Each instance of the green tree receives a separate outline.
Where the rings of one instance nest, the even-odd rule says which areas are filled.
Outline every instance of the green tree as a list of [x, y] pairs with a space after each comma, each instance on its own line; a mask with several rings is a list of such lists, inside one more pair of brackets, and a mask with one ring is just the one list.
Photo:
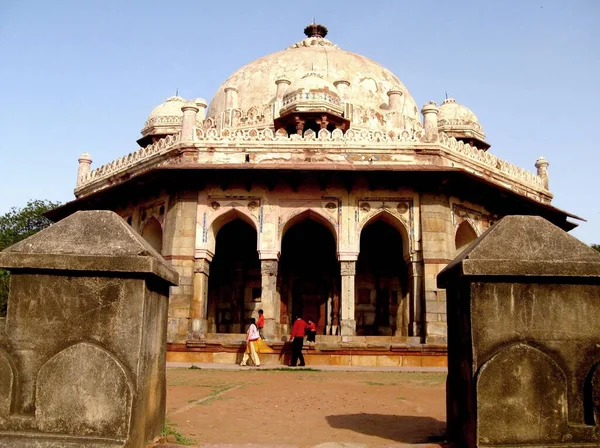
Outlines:
[[591, 247], [596, 250], [600, 252], [600, 244], [592, 244]]
[[[36, 233], [52, 224], [52, 222], [43, 216], [43, 213], [57, 207], [60, 203], [43, 200], [32, 200], [27, 203], [25, 207], [21, 208], [14, 207], [8, 212], [0, 217], [0, 251]], [[0, 317], [5, 316], [7, 304], [10, 278], [9, 272], [5, 270], [0, 269]]]

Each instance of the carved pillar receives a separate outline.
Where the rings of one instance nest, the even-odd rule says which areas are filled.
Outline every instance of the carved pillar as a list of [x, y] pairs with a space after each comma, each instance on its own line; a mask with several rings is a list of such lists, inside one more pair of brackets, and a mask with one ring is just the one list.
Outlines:
[[[422, 335], [422, 323], [423, 319], [422, 312], [422, 297], [424, 296], [423, 287], [423, 273], [424, 269], [422, 260], [418, 261], [412, 261], [409, 265], [409, 287], [408, 320], [408, 336], [419, 337]], [[397, 332], [398, 337], [399, 336], [403, 335]]]
[[302, 135], [303, 135], [305, 121], [300, 119], [297, 115], [295, 118], [295, 122], [296, 126], [297, 134]]
[[91, 157], [89, 153], [83, 153], [78, 160], [79, 166], [78, 165], [77, 186], [80, 185], [83, 177], [89, 173], [92, 161]]
[[278, 333], [280, 318], [280, 301], [277, 292], [276, 287], [278, 268], [278, 262], [275, 258], [268, 260], [261, 260], [261, 278], [262, 282], [261, 303], [265, 318], [265, 323], [264, 332], [267, 339], [272, 339], [276, 337]]
[[192, 318], [192, 332], [194, 338], [207, 334], [207, 319], [208, 285], [210, 265], [210, 260], [203, 258], [201, 259], [196, 259], [194, 264], [193, 287]]
[[549, 162], [543, 157], [541, 157], [536, 160], [535, 166], [537, 170], [537, 175], [542, 178], [544, 186], [544, 188], [549, 189], [549, 183], [548, 170]]
[[356, 261], [340, 261], [341, 271], [341, 335], [355, 335], [356, 331], [355, 310], [355, 281]]
[[425, 134], [424, 137], [424, 141], [428, 143], [435, 143], [438, 139], [438, 124], [437, 119], [439, 111], [435, 102], [430, 101], [424, 105], [421, 111], [423, 118], [423, 122]]
[[186, 103], [182, 106], [183, 116], [182, 122], [181, 139], [183, 141], [193, 141], [195, 135], [197, 114], [199, 109], [195, 102], [190, 101]]

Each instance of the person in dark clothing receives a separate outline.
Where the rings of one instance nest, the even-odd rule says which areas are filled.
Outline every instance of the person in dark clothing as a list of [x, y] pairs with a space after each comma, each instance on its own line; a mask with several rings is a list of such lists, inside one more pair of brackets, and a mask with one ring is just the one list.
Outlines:
[[298, 360], [300, 361], [299, 366], [305, 366], [305, 361], [302, 352], [304, 338], [307, 325], [305, 321], [299, 316], [295, 318], [290, 337], [290, 341], [292, 342], [292, 360], [290, 366], [296, 367]]

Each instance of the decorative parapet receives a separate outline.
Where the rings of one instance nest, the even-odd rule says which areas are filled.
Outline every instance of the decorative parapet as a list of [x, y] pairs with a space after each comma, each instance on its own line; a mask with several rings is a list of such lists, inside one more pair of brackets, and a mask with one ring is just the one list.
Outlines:
[[[258, 150], [262, 149], [267, 153], [284, 145], [293, 151], [295, 145], [301, 150], [318, 142], [324, 153], [329, 149], [346, 148], [348, 152], [404, 149], [417, 151], [422, 150], [440, 150], [459, 163], [470, 162], [470, 171], [484, 175], [496, 174], [524, 185], [548, 197], [549, 193], [545, 187], [543, 178], [501, 159], [490, 153], [464, 143], [441, 132], [439, 144], [428, 144], [422, 142], [424, 132], [422, 128], [410, 131], [390, 132], [351, 129], [344, 133], [338, 129], [330, 132], [324, 128], [317, 133], [308, 132], [303, 135], [295, 134], [289, 135], [282, 130], [275, 133], [271, 128], [261, 129], [237, 130], [223, 129], [219, 131], [212, 127], [206, 130], [197, 128], [193, 145], [200, 149], [204, 146], [216, 148], [232, 145], [236, 147], [242, 144], [251, 146]], [[153, 144], [87, 173], [82, 177], [78, 189], [84, 186], [110, 177], [172, 150], [180, 141], [180, 135], [173, 135], [160, 140]]]
[[104, 179], [128, 169], [137, 164], [147, 160], [156, 155], [165, 153], [172, 148], [172, 146], [179, 142], [180, 138], [180, 134], [176, 134], [164, 138], [146, 147], [138, 149], [138, 150], [89, 172], [81, 176], [78, 186], [80, 187], [90, 183]]
[[444, 133], [440, 133], [440, 146], [451, 151], [462, 155], [470, 159], [480, 163], [488, 167], [498, 171], [503, 174], [540, 189], [546, 190], [543, 179], [535, 174], [501, 159], [486, 151], [483, 151], [475, 147], [457, 140], [453, 137], [449, 137]]

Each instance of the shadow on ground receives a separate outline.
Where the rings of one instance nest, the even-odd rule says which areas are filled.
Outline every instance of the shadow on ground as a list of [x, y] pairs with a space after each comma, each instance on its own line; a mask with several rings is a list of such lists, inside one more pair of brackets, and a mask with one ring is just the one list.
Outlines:
[[355, 414], [332, 415], [325, 417], [332, 428], [341, 429], [346, 429], [368, 435], [403, 443], [417, 443], [440, 442], [444, 440], [444, 435], [446, 427], [446, 423], [430, 417], [377, 414], [359, 413], [361, 414]]

